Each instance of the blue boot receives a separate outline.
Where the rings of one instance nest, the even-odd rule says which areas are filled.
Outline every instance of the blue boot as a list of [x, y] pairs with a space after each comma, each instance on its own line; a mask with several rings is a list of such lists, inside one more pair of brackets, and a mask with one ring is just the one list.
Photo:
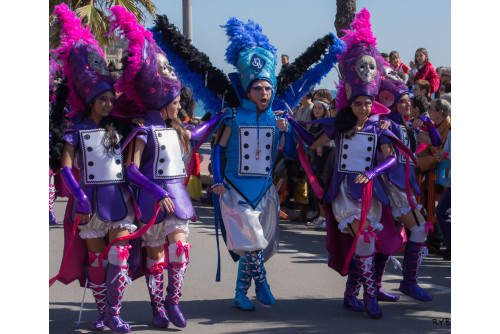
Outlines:
[[266, 279], [266, 271], [264, 265], [263, 251], [254, 251], [252, 252], [246, 252], [247, 261], [249, 265], [251, 274], [254, 279], [256, 288], [255, 290], [257, 299], [263, 307], [276, 305], [276, 301], [270, 290], [269, 286]]
[[247, 296], [248, 289], [251, 285], [251, 276], [249, 267], [247, 262], [245, 258], [240, 257], [238, 268], [238, 272], [235, 291], [237, 291], [233, 300], [233, 305], [243, 310], [247, 311], [251, 311], [255, 310], [255, 306], [251, 303]]

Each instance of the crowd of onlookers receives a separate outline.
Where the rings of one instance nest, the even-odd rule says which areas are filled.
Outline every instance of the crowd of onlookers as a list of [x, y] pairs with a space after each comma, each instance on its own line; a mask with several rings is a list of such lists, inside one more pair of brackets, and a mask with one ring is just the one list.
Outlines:
[[[427, 245], [431, 252], [440, 254], [448, 261], [451, 256], [451, 218], [450, 197], [451, 189], [435, 183], [436, 170], [442, 161], [450, 159], [451, 101], [451, 67], [439, 67], [435, 69], [430, 62], [428, 52], [424, 47], [416, 50], [414, 60], [408, 65], [402, 63], [398, 52], [381, 53], [385, 60], [401, 79], [405, 81], [410, 91], [412, 117], [426, 116], [434, 123], [440, 134], [444, 144], [438, 148], [419, 143], [416, 152], [418, 163], [416, 170], [423, 194], [418, 198], [418, 202], [423, 205], [423, 213], [427, 220], [436, 221], [434, 231], [428, 235]], [[321, 201], [314, 195], [298, 157], [294, 160], [288, 160], [277, 164], [275, 175], [286, 176], [286, 181], [280, 184], [280, 194], [282, 210], [292, 221], [303, 222], [308, 226], [319, 228], [326, 228], [326, 222]], [[305, 95], [297, 107], [293, 109], [293, 118], [299, 122], [305, 122], [326, 117], [336, 116], [335, 99], [327, 89], [318, 89]], [[335, 156], [335, 148], [333, 140], [329, 145], [309, 152], [309, 162], [320, 184], [324, 187], [332, 173]], [[305, 127], [314, 134], [320, 130], [319, 126], [306, 123]], [[282, 69], [288, 66], [289, 59], [288, 55], [281, 55]], [[449, 171], [445, 177], [450, 178]]]

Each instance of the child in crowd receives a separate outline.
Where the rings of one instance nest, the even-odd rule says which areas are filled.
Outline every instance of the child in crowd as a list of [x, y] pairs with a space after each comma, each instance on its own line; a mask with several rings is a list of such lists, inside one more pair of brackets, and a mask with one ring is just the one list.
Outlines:
[[423, 96], [427, 98], [427, 99], [429, 103], [431, 99], [430, 94], [430, 85], [428, 81], [426, 80], [421, 79], [416, 81], [415, 81], [412, 93], [415, 96]]
[[390, 67], [396, 71], [396, 72], [401, 73], [404, 75], [407, 75], [409, 67], [401, 61], [399, 53], [396, 51], [392, 51], [389, 56], [390, 62]]
[[434, 93], [438, 90], [440, 82], [439, 77], [436, 72], [429, 60], [428, 51], [424, 48], [418, 48], [415, 53], [414, 62], [410, 60], [410, 65], [411, 71], [408, 72], [409, 77], [408, 84], [409, 86], [418, 80], [423, 79], [428, 81], [430, 86], [430, 93]]

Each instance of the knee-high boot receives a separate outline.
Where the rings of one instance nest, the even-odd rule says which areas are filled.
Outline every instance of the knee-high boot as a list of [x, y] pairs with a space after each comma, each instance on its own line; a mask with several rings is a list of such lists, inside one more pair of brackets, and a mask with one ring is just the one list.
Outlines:
[[111, 263], [108, 263], [107, 274], [107, 289], [106, 308], [104, 320], [104, 324], [112, 330], [121, 333], [130, 333], [131, 330], [129, 325], [121, 319], [120, 314], [122, 304], [121, 303], [126, 284], [132, 284], [131, 280], [128, 276], [128, 264], [122, 265], [115, 265]]
[[348, 276], [346, 283], [346, 288], [344, 293], [344, 297], [343, 306], [346, 308], [356, 312], [364, 312], [364, 306], [357, 298], [360, 289], [362, 285], [361, 275], [360, 274], [356, 262], [353, 257], [349, 265], [349, 269]]
[[101, 330], [107, 328], [104, 324], [104, 320], [106, 301], [106, 273], [104, 268], [101, 262], [98, 267], [94, 267], [88, 266], [86, 269], [87, 273], [88, 285], [92, 292], [96, 303], [97, 309], [99, 313], [98, 317], [90, 327], [94, 330]]
[[238, 268], [238, 272], [235, 291], [236, 291], [235, 296], [232, 304], [243, 310], [249, 311], [253, 311], [255, 308], [253, 304], [250, 301], [247, 296], [247, 292], [251, 284], [251, 275], [249, 266], [245, 258], [240, 257]]
[[375, 283], [374, 270], [374, 254], [366, 256], [360, 256], [355, 254], [352, 259], [356, 261], [357, 268], [360, 273], [363, 285], [364, 291], [363, 296], [363, 300], [366, 311], [371, 318], [378, 319], [382, 317], [382, 312], [378, 303], [376, 294], [377, 290]]
[[251, 274], [255, 282], [255, 289], [257, 300], [264, 306], [272, 306], [276, 304], [276, 300], [272, 294], [266, 278], [266, 270], [264, 264], [263, 251], [254, 251], [252, 252], [245, 252], [247, 261], [248, 262]]
[[168, 279], [167, 294], [165, 301], [165, 307], [170, 321], [177, 327], [186, 327], [187, 323], [185, 318], [179, 306], [179, 303], [181, 295], [181, 290], [184, 280], [186, 268], [189, 261], [188, 249], [192, 246], [188, 243], [183, 244], [183, 243], [179, 241], [175, 244], [169, 245]]
[[167, 328], [169, 325], [169, 320], [166, 314], [164, 305], [163, 292], [164, 275], [163, 272], [164, 265], [167, 266], [163, 262], [159, 262], [153, 264], [151, 268], [147, 272], [145, 276], [151, 301], [151, 303], [153, 314], [153, 326], [160, 328]]
[[375, 277], [377, 289], [377, 297], [379, 301], [395, 302], [399, 300], [400, 296], [396, 294], [392, 294], [387, 292], [382, 289], [382, 281], [386, 266], [387, 263], [390, 256], [379, 253], [375, 254]]
[[417, 282], [419, 265], [421, 264], [423, 259], [427, 254], [427, 248], [424, 242], [420, 243], [408, 240], [406, 244], [403, 262], [403, 279], [400, 283], [399, 291], [415, 299], [422, 301], [430, 301], [434, 298], [420, 287]]

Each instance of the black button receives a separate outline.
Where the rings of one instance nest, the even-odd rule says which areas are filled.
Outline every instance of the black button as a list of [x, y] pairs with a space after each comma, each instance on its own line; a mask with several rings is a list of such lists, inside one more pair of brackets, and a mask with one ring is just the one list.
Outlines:
[[247, 132], [246, 130], [244, 133], [245, 136], [248, 136], [249, 134], [248, 130]]
[[270, 137], [271, 135], [270, 131], [269, 133], [268, 131], [266, 134], [267, 137]]
[[266, 149], [270, 149], [271, 147], [268, 143], [266, 146]]
[[248, 142], [247, 144], [246, 142], [244, 145], [244, 148], [248, 148], [249, 146]]
[[159, 169], [161, 170], [158, 170], [158, 174], [163, 174], [163, 170]]
[[121, 160], [117, 159], [116, 162], [117, 165], [120, 165], [121, 164]]
[[90, 140], [90, 135], [88, 134], [87, 133], [84, 137], [84, 139], [88, 140], [89, 138]]
[[348, 149], [348, 145], [346, 143], [343, 147], [344, 149]]
[[164, 157], [163, 159], [162, 157], [159, 161], [160, 163], [164, 163], [165, 161]]
[[121, 173], [117, 173], [116, 177], [117, 175], [117, 178], [122, 178], [122, 174]]
[[93, 180], [95, 177], [93, 174], [90, 174], [89, 177], [89, 179]]
[[266, 172], [267, 172], [271, 169], [269, 167], [266, 167]]
[[88, 147], [87, 150], [88, 152], [92, 152], [93, 148], [92, 147]]
[[369, 157], [367, 157], [366, 160], [368, 162], [372, 159]]
[[366, 168], [365, 166], [365, 171], [369, 171], [370, 168], [367, 166]]
[[166, 148], [165, 144], [164, 146], [163, 144], [161, 147], [161, 150], [165, 150]]
[[89, 161], [88, 164], [88, 166], [92, 167], [94, 165], [93, 161]]
[[249, 155], [247, 154], [245, 154], [244, 157], [245, 159], [249, 159]]
[[367, 147], [367, 151], [372, 151], [372, 147]]
[[158, 133], [157, 135], [158, 137], [162, 137], [162, 133]]
[[270, 160], [270, 156], [266, 156], [266, 160]]
[[248, 166], [244, 166], [244, 170], [247, 171], [249, 170], [249, 167]]
[[346, 168], [346, 164], [342, 164], [341, 168], [342, 166], [342, 169], [344, 169]]
[[368, 137], [368, 141], [371, 141], [369, 142], [373, 141], [373, 137]]
[[347, 155], [345, 154], [341, 157], [343, 157], [343, 159], [347, 159]]
[[117, 151], [120, 147], [117, 143], [114, 147]]

